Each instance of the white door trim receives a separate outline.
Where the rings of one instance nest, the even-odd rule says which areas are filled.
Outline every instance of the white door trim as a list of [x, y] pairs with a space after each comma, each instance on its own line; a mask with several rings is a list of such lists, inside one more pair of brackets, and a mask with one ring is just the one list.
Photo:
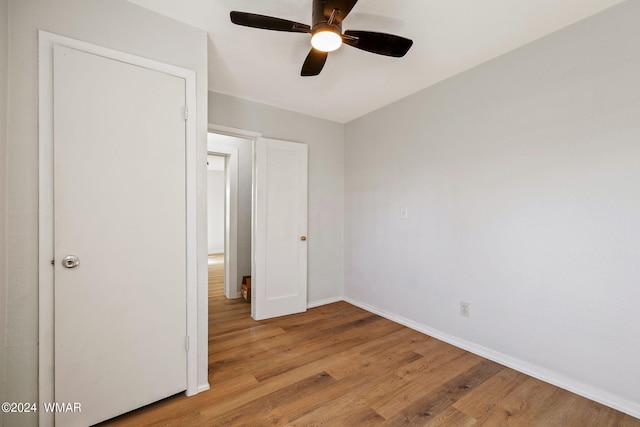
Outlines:
[[262, 134], [257, 132], [249, 131], [236, 128], [230, 127], [209, 123], [208, 126], [208, 131], [214, 133], [230, 136], [254, 140], [262, 136]]
[[[197, 215], [196, 154], [197, 154], [195, 113], [196, 109], [196, 73], [193, 71], [39, 30], [38, 34], [39, 52], [39, 257], [38, 261], [39, 269], [39, 407], [42, 408], [42, 402], [54, 402], [54, 273], [51, 263], [54, 255], [53, 190], [53, 45], [59, 45], [172, 75], [185, 80], [186, 98], [186, 105], [192, 116], [186, 123], [186, 217], [187, 317], [186, 321], [189, 346], [186, 369], [187, 379], [187, 396], [198, 393], [197, 374], [198, 342], [197, 325], [197, 240], [196, 225]], [[39, 415], [39, 426], [54, 426], [54, 414], [40, 410]]]
[[240, 298], [241, 294], [238, 286], [237, 263], [237, 234], [238, 188], [238, 177], [239, 157], [237, 148], [223, 146], [217, 144], [207, 143], [207, 155], [223, 155], [226, 161], [225, 168], [225, 215], [224, 219], [225, 227], [224, 254], [224, 276], [225, 296], [230, 299]]

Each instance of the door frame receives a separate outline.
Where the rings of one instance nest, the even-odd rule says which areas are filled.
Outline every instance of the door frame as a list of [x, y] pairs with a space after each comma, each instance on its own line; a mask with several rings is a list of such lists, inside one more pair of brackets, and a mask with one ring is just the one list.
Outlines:
[[[251, 156], [252, 160], [251, 171], [252, 180], [251, 189], [251, 256], [252, 276], [254, 273], [254, 231], [255, 188], [255, 148], [256, 140], [262, 137], [262, 133], [209, 123], [208, 126], [208, 132], [217, 134], [246, 139], [251, 142]], [[234, 256], [233, 260], [236, 273], [235, 274], [235, 288], [237, 293], [235, 298], [241, 298], [241, 293], [237, 279], [237, 230], [238, 214], [237, 205], [238, 195], [236, 191], [235, 198], [235, 206], [232, 198], [232, 208], [235, 208], [235, 213], [230, 211], [230, 222], [235, 225], [235, 230], [231, 227], [233, 234], [229, 234], [231, 243], [231, 251]], [[238, 167], [236, 167], [236, 177], [235, 175], [236, 184], [235, 188], [238, 189]], [[227, 281], [226, 279], [227, 269], [225, 264], [225, 296], [226, 294]], [[226, 147], [218, 146], [216, 149], [234, 151]], [[239, 162], [238, 152], [235, 148], [236, 162]], [[227, 247], [227, 242], [225, 239], [225, 251]], [[227, 218], [225, 218], [225, 227], [227, 222]], [[210, 151], [208, 143], [207, 150]], [[230, 158], [230, 162], [234, 161]], [[218, 152], [214, 149], [213, 152]]]
[[[224, 157], [225, 161], [225, 192], [224, 197], [225, 201], [224, 212], [224, 293], [226, 298], [232, 299], [240, 297], [237, 280], [237, 216], [238, 194], [237, 190], [238, 182], [238, 149], [231, 147], [225, 147], [207, 143], [207, 156], [211, 155]], [[207, 198], [210, 196], [207, 191]], [[210, 218], [207, 214], [207, 220]]]
[[[39, 311], [38, 397], [40, 408], [44, 402], [54, 402], [54, 271], [51, 265], [54, 256], [53, 151], [53, 46], [58, 45], [168, 74], [185, 80], [186, 112], [196, 112], [196, 71], [182, 68], [85, 42], [40, 30], [38, 34], [39, 82], [39, 233], [38, 261], [39, 275]], [[197, 263], [197, 164], [196, 160], [197, 150], [196, 121], [194, 113], [186, 122], [185, 130], [186, 188], [186, 330], [188, 345], [186, 373], [187, 384], [186, 395], [198, 394], [197, 373], [198, 346], [197, 311], [198, 302]], [[40, 426], [54, 426], [54, 413], [42, 410], [38, 414]]]

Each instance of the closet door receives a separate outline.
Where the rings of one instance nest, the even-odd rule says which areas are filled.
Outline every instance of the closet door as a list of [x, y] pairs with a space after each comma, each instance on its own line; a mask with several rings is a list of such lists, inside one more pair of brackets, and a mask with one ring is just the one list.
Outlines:
[[81, 411], [56, 412], [55, 423], [61, 426], [88, 426], [186, 390], [186, 268], [185, 183], [185, 80], [143, 67], [56, 45], [53, 54], [54, 199], [55, 303], [54, 346], [55, 402], [81, 403]]

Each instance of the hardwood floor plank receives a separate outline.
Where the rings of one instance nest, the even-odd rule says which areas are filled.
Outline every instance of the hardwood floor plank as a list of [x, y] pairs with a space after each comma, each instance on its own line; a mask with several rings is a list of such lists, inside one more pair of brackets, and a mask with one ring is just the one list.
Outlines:
[[[287, 334], [271, 338], [266, 345], [258, 346], [243, 346], [242, 348], [236, 347], [226, 350], [217, 346], [211, 341], [209, 362], [225, 359], [229, 357], [236, 357], [234, 353], [242, 350], [244, 358], [264, 358], [272, 354], [283, 352], [290, 352], [292, 348], [298, 347], [307, 349], [311, 348], [312, 341], [318, 342], [321, 346], [326, 337], [326, 329], [330, 328], [341, 322], [360, 319], [364, 317], [363, 313], [355, 313], [355, 316], [349, 316], [341, 320], [340, 318], [323, 322], [322, 326], [311, 329], [307, 328], [303, 330], [296, 329], [287, 331]], [[281, 323], [269, 323], [269, 325], [281, 327]], [[251, 320], [253, 326], [263, 324]]]
[[204, 420], [211, 425], [216, 425], [218, 419], [225, 416], [228, 412], [247, 407], [254, 401], [291, 386], [297, 383], [305, 380], [315, 375], [320, 375], [322, 372], [311, 373], [307, 370], [294, 370], [278, 377], [273, 378], [257, 386], [229, 396], [225, 396], [214, 405], [207, 406], [201, 409], [201, 414]]
[[[346, 364], [342, 361], [341, 366], [351, 366], [351, 369], [344, 369], [341, 373], [350, 372], [344, 379], [336, 382], [335, 397], [325, 396], [315, 396], [322, 400], [323, 404], [315, 410], [298, 419], [292, 420], [292, 425], [313, 425], [325, 423], [327, 425], [355, 425], [341, 421], [359, 418], [363, 412], [375, 413], [370, 404], [391, 393], [406, 384], [405, 380], [393, 374], [387, 374], [395, 366], [402, 365], [413, 361], [422, 356], [409, 350], [402, 353], [398, 352], [393, 349], [387, 348], [385, 352], [377, 357], [371, 356], [360, 356], [365, 361], [361, 365], [350, 363]], [[379, 422], [382, 417], [378, 415], [368, 422]], [[330, 366], [327, 371], [332, 372]], [[349, 391], [346, 395], [345, 390]]]
[[361, 427], [366, 426], [377, 426], [384, 425], [386, 422], [383, 417], [374, 410], [365, 406], [364, 408], [353, 413], [343, 419], [337, 421], [336, 425], [351, 426], [357, 426]]
[[505, 398], [530, 377], [511, 369], [505, 367], [497, 374], [478, 387], [474, 393], [471, 393], [455, 402], [452, 406], [480, 422], [489, 416], [492, 412], [500, 403]]
[[[567, 398], [563, 398], [566, 392], [561, 389], [554, 389], [553, 393], [544, 401], [544, 409], [538, 407], [533, 411], [536, 424], [550, 426], [562, 426], [578, 419], [575, 415], [579, 407], [579, 400], [572, 397], [574, 396], [567, 396]], [[588, 421], [589, 420], [583, 420], [583, 422]]]
[[[294, 405], [299, 401], [314, 400], [317, 392], [335, 381], [329, 374], [322, 372], [315, 375], [274, 391], [270, 393], [223, 414], [215, 418], [215, 426], [237, 425], [239, 423], [246, 423], [248, 413], [252, 419], [261, 420], [267, 425], [277, 425], [278, 421], [278, 413], [286, 406]], [[286, 402], [286, 405], [280, 406], [280, 402]]]
[[[285, 371], [305, 364], [311, 361], [321, 359], [324, 354], [338, 354], [343, 348], [347, 348], [365, 340], [366, 337], [358, 336], [357, 330], [348, 329], [337, 335], [326, 332], [317, 337], [314, 331], [311, 335], [314, 339], [306, 340], [304, 345], [294, 345], [288, 344], [286, 348], [278, 347], [274, 349], [267, 349], [261, 353], [244, 358], [240, 356], [233, 359], [226, 359], [210, 363], [210, 378], [216, 381], [242, 373], [252, 373], [261, 381]], [[383, 334], [388, 328], [382, 327], [377, 330], [376, 334]], [[347, 339], [355, 335], [355, 338]]]
[[381, 334], [368, 340], [364, 343], [358, 346], [353, 348], [353, 351], [363, 355], [372, 356], [397, 348], [397, 346], [403, 346], [403, 350], [410, 350], [419, 354], [423, 354], [421, 345], [415, 345], [410, 339], [415, 332], [399, 325], [389, 325], [391, 326], [401, 326], [399, 327], [392, 327], [388, 328], [385, 324], [386, 334]]
[[[295, 420], [309, 412], [309, 408], [318, 407], [298, 422], [301, 423], [308, 423], [323, 417], [331, 417], [326, 421], [334, 423], [339, 419], [354, 408], [354, 397], [357, 397], [358, 404], [362, 405], [379, 396], [387, 393], [404, 384], [403, 379], [385, 373], [393, 366], [413, 360], [421, 355], [408, 351], [381, 360], [374, 364], [367, 360], [353, 370], [352, 374], [338, 381], [331, 386], [315, 394], [313, 402], [306, 402], [306, 405], [296, 412], [287, 411], [286, 415], [289, 420]], [[345, 358], [348, 351], [344, 351], [341, 355], [331, 356], [330, 360], [325, 360], [325, 365], [330, 372], [332, 366], [345, 365], [345, 361], [349, 361], [348, 365], [354, 365], [351, 358]], [[332, 407], [334, 411], [326, 411], [327, 407]], [[345, 390], [350, 391], [345, 396]]]
[[224, 254], [212, 254], [208, 256], [208, 297], [211, 298], [224, 296]]
[[366, 375], [362, 377], [352, 377], [342, 380], [337, 383], [340, 389], [328, 390], [336, 392], [332, 395], [326, 394], [320, 397], [321, 404], [316, 406], [315, 410], [292, 417], [287, 425], [294, 426], [325, 425], [329, 426], [338, 425], [347, 425], [348, 420], [362, 416], [363, 412], [376, 412], [375, 420], [385, 419], [373, 409], [369, 403], [377, 397], [380, 390], [386, 389], [390, 391], [405, 384], [404, 380], [389, 374], [379, 374], [377, 375]]
[[327, 333], [326, 337], [315, 341], [313, 348], [304, 347], [292, 348], [290, 353], [273, 356], [279, 363], [263, 366], [261, 369], [254, 371], [254, 376], [260, 381], [279, 374], [308, 363], [311, 361], [324, 358], [328, 355], [339, 353], [349, 348], [365, 342], [368, 338], [360, 333], [356, 326], [370, 325], [375, 328], [375, 324], [380, 322], [380, 318], [376, 316], [371, 316], [364, 319], [348, 323], [339, 328], [333, 328]]
[[422, 426], [438, 417], [442, 413], [448, 410], [455, 402], [501, 370], [501, 366], [493, 362], [487, 360], [483, 360], [446, 382], [436, 389], [421, 397], [400, 411], [389, 417], [384, 417], [393, 425]]
[[433, 417], [424, 424], [425, 427], [427, 426], [431, 427], [444, 426], [468, 427], [473, 426], [477, 423], [475, 419], [460, 411], [453, 407], [451, 407], [443, 412]]
[[578, 401], [576, 405], [571, 408], [576, 410], [569, 413], [575, 416], [571, 419], [576, 425], [580, 425], [588, 427], [594, 426], [613, 427], [630, 427], [640, 425], [640, 421], [625, 414], [614, 410], [590, 400], [572, 394], [571, 396], [565, 396], [561, 399], [569, 398]]
[[520, 425], [535, 425], [536, 417], [537, 413], [545, 408], [544, 404], [557, 388], [551, 385], [530, 377], [505, 397], [489, 416], [477, 425], [490, 427], [491, 426], [513, 425], [515, 423], [520, 423]]
[[[427, 352], [424, 358], [402, 367], [398, 367], [396, 373], [400, 376], [408, 380], [425, 377], [425, 375], [430, 376], [437, 372], [439, 378], [441, 379], [445, 376], [451, 377], [460, 372], [460, 369], [464, 369], [464, 366], [458, 366], [460, 361], [467, 364], [477, 363], [480, 359], [476, 356], [461, 349], [450, 350], [444, 346], [440, 348], [434, 348], [431, 352]], [[441, 369], [442, 365], [446, 368]]]
[[431, 365], [425, 365], [425, 370], [418, 373], [414, 372], [410, 375], [401, 377], [407, 380], [407, 385], [395, 392], [383, 397], [371, 406], [384, 417], [388, 418], [392, 417], [423, 396], [427, 395], [447, 381], [479, 363], [480, 359], [476, 356], [465, 352], [461, 355], [447, 363], [442, 359], [433, 359], [439, 361]]

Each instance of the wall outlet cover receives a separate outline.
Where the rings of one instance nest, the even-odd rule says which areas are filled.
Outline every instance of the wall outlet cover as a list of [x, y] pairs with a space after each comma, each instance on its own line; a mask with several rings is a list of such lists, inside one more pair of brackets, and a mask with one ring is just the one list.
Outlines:
[[470, 303], [462, 301], [460, 303], [460, 315], [466, 317], [470, 317]]

